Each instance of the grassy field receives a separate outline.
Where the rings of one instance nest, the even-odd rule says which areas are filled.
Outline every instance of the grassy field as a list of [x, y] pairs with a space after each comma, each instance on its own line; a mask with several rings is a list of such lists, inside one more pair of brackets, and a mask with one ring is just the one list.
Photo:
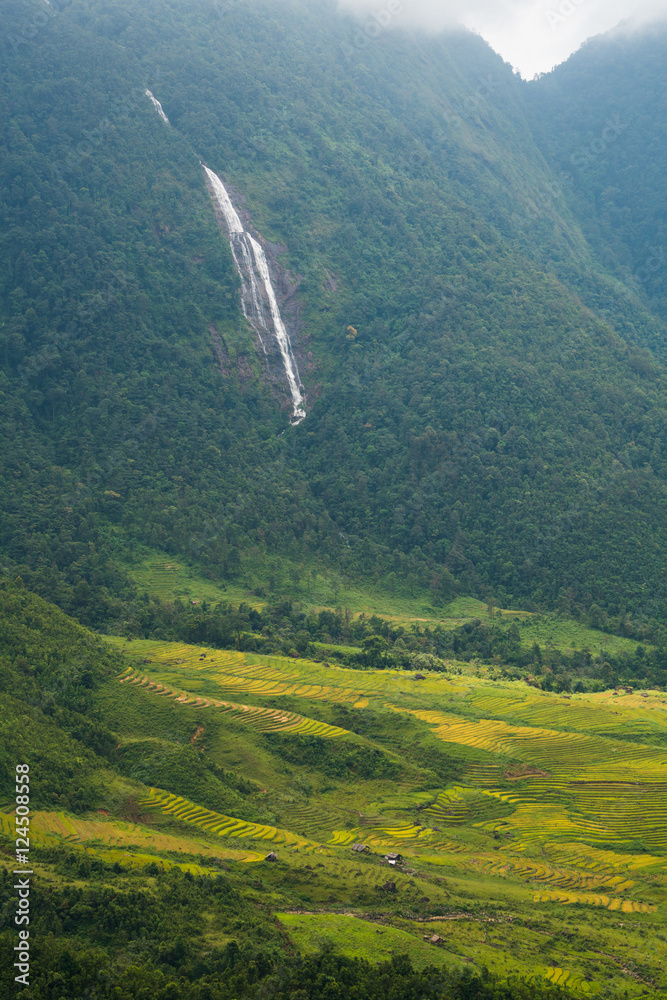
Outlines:
[[[544, 649], [553, 648], [569, 652], [586, 649], [596, 654], [604, 651], [614, 654], [634, 652], [637, 645], [635, 641], [593, 630], [575, 620], [552, 614], [538, 615], [523, 611], [493, 608], [471, 597], [460, 597], [443, 608], [433, 608], [431, 595], [427, 591], [408, 597], [352, 587], [332, 577], [312, 571], [299, 572], [298, 567], [281, 567], [277, 582], [284, 581], [287, 594], [315, 609], [345, 607], [354, 615], [375, 615], [407, 626], [411, 624], [440, 625], [453, 629], [475, 618], [483, 621], [500, 620], [503, 624], [518, 623], [523, 647], [530, 648], [536, 642]], [[244, 602], [260, 610], [270, 597], [279, 596], [269, 585], [270, 568], [258, 566], [245, 583], [233, 582], [218, 583], [205, 579], [195, 568], [156, 551], [127, 568], [139, 587], [167, 602], [177, 599], [194, 602], [227, 602], [237, 605]], [[340, 647], [343, 652], [356, 652], [354, 647]], [[321, 645], [323, 650], [339, 648]]]
[[[440, 960], [541, 975], [585, 994], [611, 988], [634, 995], [666, 984], [659, 957], [665, 935], [665, 887], [667, 883], [667, 697], [661, 692], [554, 695], [517, 682], [492, 682], [469, 671], [449, 678], [433, 672], [420, 682], [402, 671], [356, 671], [304, 660], [201, 648], [167, 642], [111, 640], [128, 662], [107, 698], [135, 699], [145, 720], [155, 708], [181, 725], [181, 733], [202, 731], [207, 758], [258, 783], [262, 805], [274, 821], [258, 823], [205, 805], [174, 788], [152, 787], [139, 802], [147, 825], [178, 824], [178, 834], [260, 856], [271, 848], [279, 854], [276, 865], [261, 862], [265, 889], [297, 947], [307, 953], [327, 941], [349, 954], [371, 958], [407, 949], [417, 963]], [[340, 768], [336, 756], [365, 748], [395, 769], [358, 774], [356, 759]], [[129, 719], [122, 740], [137, 739], [136, 722]], [[400, 852], [403, 861], [391, 867], [383, 859], [388, 852]], [[437, 932], [444, 939], [435, 946], [423, 936]], [[366, 844], [368, 853], [354, 854], [354, 843]]]
[[[121, 787], [109, 791], [106, 812], [79, 817], [53, 812], [34, 816], [35, 848], [56, 844], [127, 867], [178, 865], [195, 874], [213, 873], [222, 864], [244, 895], [274, 912], [296, 948], [306, 954], [328, 944], [350, 955], [375, 959], [407, 950], [417, 965], [440, 962], [549, 979], [579, 993], [635, 996], [667, 987], [664, 962], [667, 868], [667, 696], [660, 692], [555, 695], [515, 682], [490, 681], [470, 671], [448, 677], [434, 672], [421, 681], [402, 671], [358, 671], [301, 660], [211, 649], [157, 641], [109, 639], [122, 652], [127, 667], [98, 694], [97, 709], [119, 738], [118, 759], [129, 761]], [[230, 771], [246, 784], [237, 791], [224, 784]], [[0, 833], [10, 836], [9, 815], [0, 819]], [[395, 866], [384, 859], [391, 851], [402, 856]]]
[[352, 915], [288, 913], [279, 913], [278, 918], [303, 954], [315, 953], [325, 947], [332, 947], [351, 958], [366, 958], [372, 954], [376, 961], [388, 960], [395, 954], [408, 953], [418, 969], [431, 964], [440, 964], [451, 961], [452, 955], [448, 951], [425, 942], [421, 936], [378, 922], [365, 921]]
[[[332, 947], [351, 958], [373, 956], [378, 960], [388, 960], [395, 954], [408, 953], [415, 967], [444, 964], [462, 969], [471, 964], [464, 951], [475, 952], [475, 962], [499, 974], [507, 974], [509, 969], [515, 974], [530, 978], [537, 973], [582, 995], [595, 995], [600, 988], [586, 976], [538, 960], [537, 966], [526, 959], [519, 961], [508, 956], [505, 947], [507, 940], [507, 922], [501, 918], [486, 916], [471, 919], [464, 914], [457, 914], [435, 920], [401, 921], [402, 927], [393, 927], [377, 919], [369, 920], [345, 914], [278, 913], [278, 917], [303, 954], [314, 953], [325, 947]], [[534, 946], [539, 949], [540, 941], [537, 935]]]
[[267, 602], [250, 593], [245, 586], [229, 583], [221, 584], [208, 580], [182, 560], [172, 558], [162, 553], [151, 552], [141, 560], [126, 567], [136, 584], [148, 593], [166, 601], [181, 600], [201, 603], [205, 601], [210, 603], [229, 602], [237, 605], [243, 602], [260, 609]]

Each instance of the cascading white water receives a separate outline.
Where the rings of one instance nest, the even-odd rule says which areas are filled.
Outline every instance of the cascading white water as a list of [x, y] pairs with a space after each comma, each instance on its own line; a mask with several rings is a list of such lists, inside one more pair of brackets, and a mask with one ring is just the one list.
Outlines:
[[[280, 312], [264, 249], [244, 228], [221, 179], [211, 170], [203, 164], [213, 198], [225, 221], [234, 261], [242, 283], [242, 306], [244, 314], [257, 333], [263, 351], [268, 357], [267, 338], [274, 336], [279, 349], [292, 400], [291, 424], [297, 425], [306, 417], [306, 413], [298, 369], [287, 330]], [[145, 93], [165, 123], [170, 123], [160, 103], [150, 90], [146, 89]], [[268, 303], [269, 318], [268, 320], [264, 302]]]
[[213, 197], [224, 218], [236, 267], [242, 282], [242, 305], [245, 316], [256, 331], [265, 354], [267, 353], [262, 331], [266, 332], [267, 326], [262, 300], [253, 262], [252, 250], [239, 217], [220, 178], [212, 171], [202, 164], [208, 179]]
[[[305, 418], [306, 414], [298, 370], [288, 333], [281, 315], [263, 247], [245, 230], [222, 181], [214, 172], [202, 164], [208, 180], [213, 198], [225, 221], [235, 264], [242, 282], [242, 305], [244, 314], [257, 333], [264, 351], [267, 355], [266, 338], [275, 337], [280, 353], [292, 400], [292, 412], [291, 423], [296, 426]], [[264, 301], [268, 302], [270, 322], [267, 318]]]
[[212, 187], [214, 196], [217, 203], [224, 216], [227, 227], [231, 236], [245, 233], [239, 217], [220, 178], [209, 168], [202, 164], [204, 170]]
[[150, 90], [146, 89], [145, 93], [149, 98], [153, 104], [158, 113], [165, 123], [169, 124], [169, 121], [164, 111], [160, 102], [154, 96]]
[[306, 417], [303, 398], [300, 388], [297, 365], [292, 352], [289, 337], [279, 309], [275, 293], [272, 284], [265, 252], [262, 247], [253, 237], [249, 236], [257, 268], [264, 285], [269, 303], [274, 329], [282, 357], [294, 407], [292, 422], [298, 423]]

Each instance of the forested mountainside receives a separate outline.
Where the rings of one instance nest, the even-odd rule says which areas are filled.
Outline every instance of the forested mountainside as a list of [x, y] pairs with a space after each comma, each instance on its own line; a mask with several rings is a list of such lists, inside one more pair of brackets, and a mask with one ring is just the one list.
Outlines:
[[[663, 319], [667, 316], [664, 273], [667, 266], [667, 200], [663, 183], [667, 164], [667, 98], [662, 84], [667, 30], [662, 23], [644, 31], [635, 31], [628, 24], [605, 36], [590, 40], [565, 63], [526, 88], [532, 128], [539, 144], [554, 171], [567, 176], [562, 192], [582, 225], [588, 241], [607, 270], [620, 280], [605, 308], [614, 316], [630, 288]], [[647, 344], [663, 356], [665, 339], [647, 340], [640, 337], [636, 342]]]
[[[189, 558], [219, 580], [239, 575], [250, 552], [323, 563], [394, 588], [430, 586], [435, 602], [459, 590], [531, 607], [584, 611], [593, 604], [618, 617], [663, 618], [666, 476], [662, 308], [657, 270], [648, 289], [632, 274], [642, 263], [643, 221], [661, 198], [654, 146], [625, 128], [608, 152], [628, 157], [647, 183], [633, 224], [604, 216], [615, 237], [607, 242], [595, 212], [610, 182], [600, 156], [582, 183], [562, 180], [559, 158], [572, 107], [573, 147], [595, 129], [595, 101], [582, 113], [582, 88], [567, 68], [537, 84], [523, 84], [480, 38], [462, 32], [431, 39], [406, 33], [398, 21], [372, 41], [332, 3], [291, 0], [51, 3], [8, 0], [2, 11], [1, 311], [3, 442], [1, 547], [7, 571], [88, 623], [99, 626], [120, 617], [135, 588], [122, 567], [141, 543]], [[233, 261], [205, 185], [201, 160], [223, 178], [280, 276], [306, 394], [307, 420], [290, 428], [287, 393], [268, 370], [241, 310]], [[638, 121], [660, 123], [664, 65], [658, 59], [633, 92]], [[640, 42], [632, 42], [610, 88], [636, 78], [645, 55]], [[584, 74], [609, 57], [602, 41], [575, 57]], [[159, 99], [170, 122], [162, 120], [144, 91]], [[603, 129], [612, 97], [599, 95]]]

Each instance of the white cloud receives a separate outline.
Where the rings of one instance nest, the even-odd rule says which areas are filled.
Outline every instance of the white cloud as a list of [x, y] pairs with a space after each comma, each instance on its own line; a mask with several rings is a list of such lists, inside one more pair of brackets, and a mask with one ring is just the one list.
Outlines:
[[667, 0], [648, 0], [638, 3], [626, 0], [339, 0], [341, 7], [369, 17], [385, 9], [393, 10], [391, 25], [397, 27], [401, 25], [419, 26], [437, 32], [455, 24], [462, 24], [480, 33], [504, 59], [520, 70], [524, 77], [531, 78], [538, 72], [545, 72], [566, 59], [589, 37], [608, 31], [623, 21], [647, 23], [654, 20], [667, 18]]

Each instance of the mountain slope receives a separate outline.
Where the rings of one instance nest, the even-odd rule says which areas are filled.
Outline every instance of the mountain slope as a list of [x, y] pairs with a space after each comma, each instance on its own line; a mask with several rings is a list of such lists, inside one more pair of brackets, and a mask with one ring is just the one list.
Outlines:
[[[31, 59], [31, 38], [11, 49], [4, 69], [6, 111], [4, 287], [5, 426], [17, 439], [8, 472], [2, 548], [30, 583], [93, 623], [111, 620], [132, 597], [132, 584], [118, 572], [118, 557], [141, 542], [199, 559], [217, 579], [232, 576], [250, 551], [326, 561], [343, 572], [410, 587], [430, 585], [436, 599], [449, 596], [455, 585], [508, 602], [586, 611], [593, 602], [615, 615], [662, 617], [665, 466], [658, 442], [664, 432], [664, 377], [659, 358], [628, 343], [640, 327], [643, 346], [661, 341], [663, 324], [632, 292], [618, 321], [599, 310], [618, 279], [589, 247], [575, 210], [554, 188], [556, 179], [535, 139], [524, 87], [478, 37], [458, 35], [429, 40], [391, 29], [361, 51], [354, 46], [356, 26], [327, 3], [166, 4], [86, 1], [55, 14], [37, 37], [40, 60]], [[241, 317], [233, 265], [203, 184], [199, 158], [219, 172], [297, 286], [294, 320], [309, 415], [301, 427], [288, 428], [283, 404]], [[2, 13], [11, 35], [32, 7], [16, 0]], [[162, 103], [172, 125], [164, 125], [143, 93], [146, 83]], [[29, 184], [22, 188], [13, 179], [25, 165]]]
[[[606, 268], [624, 283], [628, 291], [618, 288], [605, 307], [613, 315], [623, 311], [624, 302], [633, 291], [664, 320], [666, 316], [665, 287], [667, 206], [664, 187], [667, 152], [664, 54], [667, 43], [667, 27], [662, 23], [640, 32], [629, 22], [606, 35], [591, 40], [567, 62], [525, 89], [532, 125], [539, 144], [554, 169], [569, 173], [568, 193], [570, 205], [582, 222], [586, 236]], [[648, 331], [637, 331], [638, 342], [650, 346], [664, 357], [665, 338], [647, 338]]]
[[[31, 991], [121, 999], [145, 995], [176, 1000], [298, 1000], [342, 995], [324, 988], [316, 973], [327, 961], [360, 1000], [547, 997], [554, 982], [574, 992], [637, 996], [647, 988], [664, 997], [665, 975], [656, 943], [663, 929], [667, 797], [664, 698], [660, 692], [602, 691], [565, 696], [490, 677], [484, 667], [448, 661], [446, 673], [426, 670], [419, 684], [407, 670], [351, 670], [312, 661], [167, 642], [116, 638], [107, 644], [19, 585], [0, 585], [0, 697], [3, 752], [0, 761], [0, 945], [9, 954], [16, 943], [14, 875], [16, 762], [30, 766], [29, 834]], [[0, 996], [14, 995], [12, 964], [4, 962]], [[376, 963], [393, 960], [391, 980]]]

